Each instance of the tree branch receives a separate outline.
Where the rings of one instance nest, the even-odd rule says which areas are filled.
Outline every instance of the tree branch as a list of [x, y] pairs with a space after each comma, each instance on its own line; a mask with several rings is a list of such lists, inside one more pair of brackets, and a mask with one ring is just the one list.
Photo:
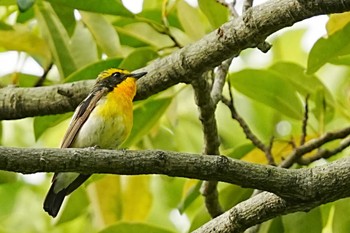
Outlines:
[[[338, 13], [350, 10], [350, 0], [344, 0], [340, 1], [334, 0], [272, 0], [262, 4], [251, 8], [244, 14], [240, 17], [222, 25], [219, 29], [210, 33], [195, 43], [188, 45], [168, 56], [155, 61], [141, 70], [148, 71], [148, 75], [138, 81], [138, 92], [136, 99], [144, 99], [154, 94], [164, 90], [180, 82], [190, 83], [192, 78], [219, 65], [223, 61], [231, 57], [236, 56], [244, 49], [254, 47], [261, 43], [271, 34], [283, 28], [290, 26], [299, 21], [318, 15], [323, 14]], [[55, 94], [56, 100], [49, 93], [56, 93], [58, 89], [63, 87], [61, 85], [48, 87], [31, 88], [27, 89], [22, 88], [0, 89], [0, 120], [7, 119], [17, 119], [32, 116], [63, 113], [73, 110], [88, 93], [92, 85], [92, 82], [86, 82], [84, 88], [80, 84], [72, 85], [68, 92], [73, 96], [69, 97], [63, 95]], [[248, 15], [249, 20], [243, 20]], [[78, 90], [79, 85], [83, 90]]]
[[94, 173], [105, 173], [131, 175], [142, 174], [162, 174], [171, 176], [192, 178], [204, 180], [213, 179], [246, 187], [269, 191], [275, 194], [263, 192], [239, 204], [200, 228], [195, 232], [238, 232], [279, 215], [300, 211], [307, 211], [321, 204], [334, 201], [338, 199], [350, 196], [350, 158], [341, 159], [323, 166], [303, 169], [286, 169], [249, 163], [228, 158], [224, 156], [202, 155], [154, 150], [142, 151], [79, 149], [62, 149], [22, 148], [0, 147], [0, 169], [10, 171], [25, 173], [48, 172], [78, 172], [87, 174]]

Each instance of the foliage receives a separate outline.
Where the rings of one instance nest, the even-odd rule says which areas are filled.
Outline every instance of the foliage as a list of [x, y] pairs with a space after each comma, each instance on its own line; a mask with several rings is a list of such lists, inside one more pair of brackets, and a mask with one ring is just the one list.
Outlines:
[[[186, 45], [199, 39], [229, 19], [228, 9], [212, 0], [208, 5], [204, 0], [198, 0], [198, 7], [194, 7], [183, 1], [160, 1], [144, 0], [142, 12], [135, 14], [126, 9], [120, 0], [104, 1], [11, 0], [0, 1], [0, 52], [16, 51], [30, 62], [38, 64], [48, 74], [46, 78], [38, 74], [27, 74], [19, 67], [15, 73], [5, 74], [0, 78], [0, 87], [11, 85], [23, 87], [34, 86], [40, 79], [45, 78], [44, 85], [49, 85], [95, 78], [100, 71], [112, 66], [135, 70]], [[274, 135], [275, 143], [272, 149], [276, 162], [281, 161], [287, 153], [291, 151], [290, 141], [299, 142], [302, 135], [301, 126], [304, 115], [305, 98], [309, 98], [308, 104], [310, 111], [307, 132], [308, 141], [328, 131], [338, 129], [350, 122], [349, 81], [350, 52], [349, 48], [350, 14], [331, 15], [327, 25], [328, 35], [315, 43], [309, 53], [302, 48], [301, 40], [306, 30], [289, 30], [272, 39], [273, 48], [266, 54], [258, 53], [254, 50], [243, 51], [240, 58], [233, 61], [233, 67], [240, 65], [238, 70], [230, 72], [229, 76], [237, 109], [257, 136], [267, 143]], [[54, 222], [42, 210], [42, 202], [50, 181], [50, 177], [40, 174], [43, 181], [7, 172], [0, 171], [0, 232], [160, 232], [186, 232], [197, 228], [210, 219], [199, 192], [200, 181], [160, 176], [127, 176], [95, 175], [85, 186], [71, 195], [58, 219]], [[191, 87], [178, 85], [146, 100], [135, 103], [134, 128], [124, 147], [135, 149], [160, 149], [200, 153], [203, 146], [202, 131]], [[316, 232], [349, 232], [350, 226], [347, 213], [350, 208], [348, 201], [342, 200], [319, 207], [307, 213], [296, 213], [270, 220], [262, 225], [259, 232]], [[39, 117], [11, 122], [0, 122], [0, 144], [8, 146], [43, 147], [57, 147], [67, 126], [69, 114]], [[264, 154], [255, 148], [229, 114], [225, 106], [219, 104], [216, 114], [221, 142], [221, 154], [256, 163], [267, 163]], [[248, 198], [253, 191], [227, 184], [219, 184], [219, 196], [223, 207], [227, 209]], [[254, 55], [269, 61], [261, 67]], [[320, 160], [308, 166], [312, 166], [328, 161]], [[223, 93], [228, 96], [227, 89]]]

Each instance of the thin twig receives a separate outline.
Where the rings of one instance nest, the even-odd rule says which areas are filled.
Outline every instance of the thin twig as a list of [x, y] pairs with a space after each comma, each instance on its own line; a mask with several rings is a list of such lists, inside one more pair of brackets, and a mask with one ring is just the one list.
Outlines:
[[231, 117], [237, 121], [243, 130], [246, 137], [248, 139], [259, 149], [263, 152], [264, 152], [270, 165], [275, 165], [275, 163], [273, 160], [273, 156], [271, 154], [271, 147], [267, 146], [259, 139], [255, 135], [251, 130], [248, 125], [245, 121], [238, 113], [235, 108], [233, 98], [230, 81], [228, 79], [228, 86], [229, 90], [230, 100], [224, 97], [222, 97], [222, 102], [230, 109], [231, 113]]
[[341, 139], [347, 137], [350, 133], [350, 127], [347, 127], [340, 130], [332, 132], [328, 132], [326, 133], [322, 136], [316, 139], [311, 140], [293, 150], [291, 154], [279, 165], [279, 167], [288, 168], [294, 164], [297, 161], [304, 155], [316, 149], [329, 142], [337, 139]]
[[43, 85], [44, 81], [45, 81], [47, 76], [49, 72], [53, 66], [53, 65], [52, 61], [46, 69], [45, 69], [43, 74], [38, 80], [35, 84], [34, 87], [39, 87]]
[[219, 65], [215, 74], [215, 77], [211, 92], [211, 98], [214, 105], [218, 105], [216, 104], [221, 100], [223, 88], [225, 83], [226, 77], [233, 58], [226, 59], [220, 66]]
[[341, 142], [339, 146], [334, 149], [330, 150], [326, 149], [321, 149], [314, 155], [310, 157], [303, 157], [298, 160], [298, 164], [303, 165], [308, 165], [313, 162], [322, 158], [325, 159], [330, 158], [330, 157], [339, 153], [345, 149], [350, 146], [350, 137], [349, 137], [345, 139]]
[[309, 96], [308, 94], [305, 99], [304, 113], [304, 117], [302, 123], [302, 133], [300, 141], [300, 145], [304, 145], [305, 141], [306, 141], [307, 131], [308, 115], [309, 110], [308, 106], [308, 102]]

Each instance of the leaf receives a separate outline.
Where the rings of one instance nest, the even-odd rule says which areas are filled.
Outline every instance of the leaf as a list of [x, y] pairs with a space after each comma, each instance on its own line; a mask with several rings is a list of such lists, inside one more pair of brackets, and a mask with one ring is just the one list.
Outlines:
[[112, 58], [110, 59], [102, 60], [92, 64], [90, 64], [76, 71], [67, 77], [65, 80], [66, 83], [90, 79], [96, 79], [99, 73], [106, 69], [112, 68], [119, 67], [119, 66], [123, 59], [121, 58]]
[[322, 232], [322, 218], [320, 208], [319, 210], [319, 207], [314, 209], [307, 213], [299, 212], [290, 214], [283, 216], [282, 217], [283, 226], [286, 233], [299, 233], [303, 232], [314, 233], [318, 233]]
[[300, 120], [303, 116], [303, 108], [294, 88], [291, 84], [282, 78], [277, 74], [273, 72], [265, 70], [259, 70], [248, 69], [235, 73], [230, 74], [230, 79], [232, 84], [234, 88], [243, 94], [255, 100], [268, 106], [289, 117]]
[[175, 233], [172, 231], [168, 231], [170, 230], [164, 229], [159, 227], [144, 223], [129, 223], [121, 222], [123, 223], [118, 223], [111, 226], [99, 232], [100, 233], [117, 233], [115, 232], [122, 233]]
[[69, 37], [64, 27], [54, 12], [52, 8], [48, 3], [44, 2], [38, 2], [35, 12], [36, 12], [37, 18], [42, 31], [45, 37], [48, 42], [56, 64], [60, 73], [61, 77], [66, 77], [77, 69], [76, 65], [69, 48]]
[[173, 41], [167, 36], [158, 32], [152, 27], [148, 24], [143, 22], [137, 22], [135, 23], [129, 24], [122, 27], [118, 26], [116, 28], [119, 34], [120, 38], [121, 44], [130, 46], [134, 47], [147, 46], [151, 46], [159, 49], [167, 47], [173, 46]]
[[102, 220], [102, 225], [108, 225], [114, 223], [122, 218], [123, 209], [123, 205], [121, 187], [121, 176], [111, 175], [103, 175], [103, 177], [97, 180], [90, 185], [88, 190], [90, 194], [94, 197], [92, 200], [92, 205], [95, 209], [94, 212], [96, 212], [97, 217], [95, 218]]
[[[307, 69], [307, 73], [310, 74], [314, 73], [320, 68], [327, 63], [345, 64], [349, 61], [350, 49], [350, 43], [349, 39], [350, 29], [350, 22], [342, 29], [332, 34], [327, 38], [321, 38], [315, 43], [310, 52], [308, 59]], [[344, 57], [345, 61], [342, 60]]]
[[47, 129], [52, 127], [67, 119], [71, 116], [71, 113], [67, 113], [65, 114], [51, 115], [35, 117], [33, 123], [35, 139], [38, 140], [40, 137]]
[[334, 203], [334, 214], [332, 224], [332, 229], [334, 233], [345, 233], [350, 231], [350, 220], [348, 216], [349, 216], [350, 212], [350, 205], [348, 199], [342, 199], [344, 200], [339, 200]]
[[350, 12], [345, 12], [343, 13], [335, 14], [331, 14], [329, 17], [329, 19], [326, 25], [326, 27], [328, 35], [330, 35], [341, 29], [345, 26], [350, 22]]
[[62, 224], [70, 221], [73, 220], [86, 212], [86, 210], [89, 205], [89, 200], [86, 192], [84, 188], [79, 188], [76, 190], [69, 196], [67, 201], [61, 211], [62, 212], [58, 219], [56, 223], [56, 225]]
[[[0, 170], [0, 184], [10, 183], [15, 182], [18, 180], [18, 177], [17, 173], [13, 172], [5, 171]], [[1, 134], [1, 130], [0, 132]]]
[[122, 188], [123, 192], [122, 203], [123, 207], [122, 218], [125, 221], [145, 221], [150, 211], [153, 199], [151, 194], [150, 189], [151, 176], [145, 176], [139, 175], [141, 176], [131, 176], [123, 177], [123, 186]]
[[76, 64], [77, 68], [79, 68], [95, 62], [98, 60], [98, 56], [97, 47], [95, 42], [89, 30], [85, 27], [83, 25], [81, 22], [77, 22], [74, 33], [71, 39], [70, 45], [69, 45], [72, 56]]
[[197, 40], [201, 38], [205, 35], [205, 28], [204, 24], [205, 20], [199, 13], [200, 13], [198, 9], [192, 7], [187, 3], [184, 1], [178, 1], [177, 6], [177, 11], [179, 20], [184, 30], [193, 40]]
[[[200, 190], [202, 183], [203, 182], [195, 181], [196, 182], [195, 185], [192, 185], [183, 198], [183, 199], [179, 205], [178, 208], [180, 213], [183, 214], [186, 209], [200, 196], [201, 196]], [[185, 183], [192, 182], [192, 184], [194, 180], [190, 180], [187, 182]]]
[[30, 9], [33, 5], [35, 1], [36, 0], [17, 0], [17, 4], [20, 11], [23, 12], [24, 12]]
[[219, 27], [228, 20], [228, 9], [217, 1], [199, 0], [198, 3], [199, 7], [201, 10], [206, 16], [214, 29]]
[[122, 144], [121, 148], [126, 148], [137, 143], [142, 137], [148, 133], [151, 129], [159, 120], [159, 119], [163, 114], [167, 108], [170, 104], [172, 99], [171, 97], [167, 98], [155, 99], [151, 99], [141, 102], [143, 103], [137, 104], [134, 108], [134, 122], [132, 130], [127, 140]]
[[313, 111], [317, 118], [320, 118], [321, 114], [326, 114], [326, 118], [328, 122], [333, 119], [335, 112], [335, 102], [330, 92], [324, 84], [315, 76], [306, 74], [304, 68], [296, 64], [287, 62], [279, 62], [271, 66], [270, 69], [279, 73], [291, 84], [295, 87], [298, 92], [304, 96], [305, 99], [308, 94], [310, 96], [310, 100], [314, 102], [315, 106], [312, 111]]
[[66, 30], [69, 36], [72, 36], [74, 32], [75, 28], [77, 22], [74, 15], [74, 9], [65, 6], [60, 4], [55, 3], [51, 3], [51, 5], [53, 9], [58, 17], [60, 21]]
[[89, 29], [96, 41], [96, 42], [101, 48], [105, 54], [110, 57], [114, 57], [121, 56], [121, 47], [118, 34], [110, 22], [108, 22], [104, 16], [99, 14], [84, 12], [80, 12], [82, 19], [84, 23]]
[[61, 4], [65, 6], [70, 7], [74, 9], [105, 14], [118, 15], [118, 16], [133, 17], [132, 13], [126, 9], [120, 0], [101, 0], [97, 1], [93, 0], [73, 0], [75, 1], [67, 0], [46, 0], [49, 2], [54, 3]]
[[49, 47], [45, 40], [36, 36], [36, 35], [29, 31], [23, 26], [19, 25], [11, 26], [3, 23], [0, 27], [0, 46], [7, 50], [11, 50], [22, 51], [27, 53], [39, 60], [43, 67], [47, 67], [51, 59], [51, 55], [49, 49]]
[[140, 48], [136, 49], [132, 52], [121, 62], [120, 67], [121, 68], [129, 70], [135, 70], [143, 67], [147, 65], [147, 63], [153, 60], [158, 57], [157, 53], [154, 49], [146, 47], [144, 48]]

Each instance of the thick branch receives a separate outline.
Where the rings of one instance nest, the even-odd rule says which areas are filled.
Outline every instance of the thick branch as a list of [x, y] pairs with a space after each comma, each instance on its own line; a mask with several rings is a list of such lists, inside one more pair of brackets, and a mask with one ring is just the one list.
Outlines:
[[22, 148], [0, 147], [0, 169], [4, 170], [24, 173], [47, 172], [66, 172], [73, 171], [87, 174], [94, 173], [105, 173], [130, 175], [143, 174], [162, 174], [171, 176], [192, 178], [204, 180], [212, 179], [239, 185], [243, 187], [253, 188], [272, 192], [282, 197], [300, 201], [323, 200], [323, 202], [331, 201], [345, 197], [350, 196], [350, 158], [338, 160], [325, 166], [306, 169], [286, 169], [270, 166], [249, 163], [228, 158], [224, 156], [202, 155], [164, 151], [154, 151], [148, 150], [144, 151], [77, 149], [64, 149]]
[[[190, 82], [193, 77], [197, 77], [205, 71], [212, 69], [228, 58], [236, 56], [243, 50], [251, 47], [255, 47], [266, 39], [266, 37], [281, 29], [292, 25], [297, 22], [317, 15], [343, 12], [350, 10], [350, 0], [325, 0], [321, 1], [317, 0], [272, 0], [249, 9], [242, 16], [223, 25], [217, 30], [204, 37], [200, 40], [181, 49], [175, 52], [169, 56], [155, 61], [143, 69], [149, 72], [147, 77], [139, 80], [138, 93], [135, 99], [144, 99], [151, 95], [166, 89], [180, 82]], [[56, 95], [54, 106], [52, 103], [52, 98], [48, 98], [48, 93], [53, 93], [57, 92], [58, 86], [29, 89], [17, 88], [0, 90], [0, 119], [16, 119], [30, 116], [62, 113], [73, 110], [76, 105], [87, 95], [91, 83], [81, 91], [81, 95], [74, 95], [68, 98], [63, 95]], [[79, 88], [75, 84], [68, 93], [77, 93]], [[249, 20], [243, 20], [246, 16]]]

